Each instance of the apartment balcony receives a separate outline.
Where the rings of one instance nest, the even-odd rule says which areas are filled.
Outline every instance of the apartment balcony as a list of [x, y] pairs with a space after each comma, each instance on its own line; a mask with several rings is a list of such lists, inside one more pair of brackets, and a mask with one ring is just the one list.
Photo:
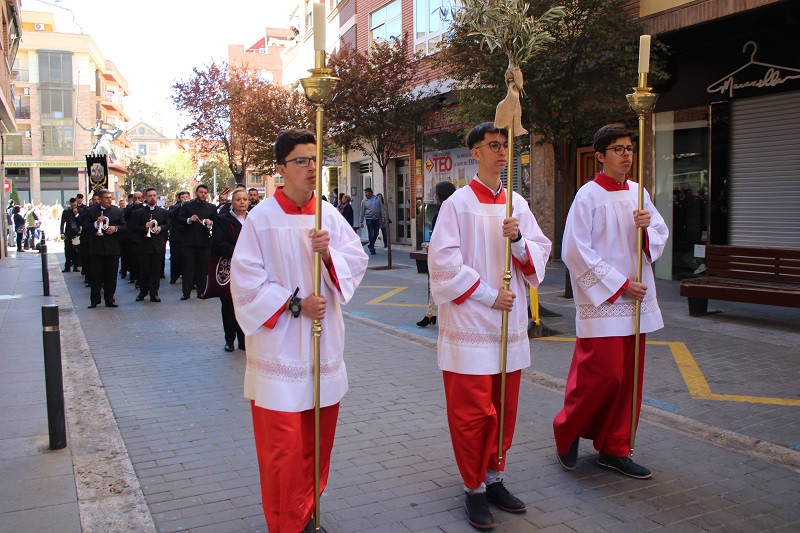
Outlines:
[[31, 110], [30, 106], [20, 106], [15, 109], [15, 119], [31, 119]]

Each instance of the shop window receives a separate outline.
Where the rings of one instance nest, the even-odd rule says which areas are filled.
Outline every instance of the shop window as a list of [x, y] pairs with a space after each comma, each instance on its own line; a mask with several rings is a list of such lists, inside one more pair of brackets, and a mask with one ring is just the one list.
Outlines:
[[402, 37], [401, 4], [401, 0], [396, 0], [370, 14], [370, 48], [374, 43], [381, 42], [385, 42], [393, 38], [399, 39]]

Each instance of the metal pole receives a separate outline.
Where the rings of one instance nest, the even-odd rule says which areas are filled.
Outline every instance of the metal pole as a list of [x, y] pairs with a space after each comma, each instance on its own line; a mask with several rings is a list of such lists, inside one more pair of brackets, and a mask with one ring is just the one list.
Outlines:
[[[638, 116], [638, 134], [639, 138], [638, 163], [638, 203], [637, 208], [640, 212], [643, 208], [644, 178], [644, 155], [643, 151], [645, 134], [645, 117], [653, 111], [657, 97], [647, 85], [647, 72], [639, 72], [638, 86], [633, 88], [635, 92], [626, 96], [631, 108]], [[640, 354], [640, 340], [641, 302], [636, 299], [634, 313], [634, 338], [635, 339], [633, 369], [632, 400], [630, 427], [629, 455], [633, 457], [635, 446], [635, 439], [638, 416], [638, 409]], [[637, 256], [636, 281], [641, 284], [642, 276], [642, 251], [644, 235], [642, 228], [637, 228]]]
[[[41, 265], [42, 271], [43, 295], [46, 296], [50, 296], [49, 272], [48, 269], [47, 251], [46, 240], [44, 244], [41, 245], [40, 251], [42, 266]], [[44, 233], [43, 236], [44, 239]]]
[[[499, 426], [498, 431], [498, 465], [501, 465], [504, 455], [503, 447], [504, 431], [506, 384], [507, 370], [506, 372], [509, 319], [509, 312], [505, 310], [502, 312], [501, 333], [500, 371], [501, 375], [500, 398]], [[507, 173], [506, 196], [506, 218], [512, 217], [513, 176], [514, 170], [514, 123], [515, 117], [512, 116], [508, 128]], [[505, 249], [503, 281], [504, 290], [510, 290], [511, 274], [511, 238], [505, 237]]]
[[42, 329], [44, 360], [45, 381], [50, 449], [61, 449], [66, 447], [66, 425], [65, 418], [59, 323], [59, 308], [55, 305], [42, 305]]

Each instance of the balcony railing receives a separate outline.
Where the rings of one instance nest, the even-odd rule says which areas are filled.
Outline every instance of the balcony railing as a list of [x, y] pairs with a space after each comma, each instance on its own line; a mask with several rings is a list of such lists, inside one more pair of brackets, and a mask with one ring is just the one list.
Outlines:
[[15, 109], [15, 119], [31, 119], [31, 110], [29, 106], [22, 106]]

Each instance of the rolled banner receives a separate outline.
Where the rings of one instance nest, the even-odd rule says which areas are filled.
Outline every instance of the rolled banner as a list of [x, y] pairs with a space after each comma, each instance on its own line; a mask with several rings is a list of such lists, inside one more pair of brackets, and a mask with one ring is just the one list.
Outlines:
[[[521, 112], [520, 93], [523, 87], [523, 75], [519, 67], [510, 64], [505, 74], [505, 78], [507, 86], [507, 96], [497, 105], [494, 123], [496, 128], [508, 128], [512, 120], [514, 121], [514, 136], [522, 135], [529, 133], [523, 127], [521, 121]], [[511, 138], [508, 142], [512, 142]]]

